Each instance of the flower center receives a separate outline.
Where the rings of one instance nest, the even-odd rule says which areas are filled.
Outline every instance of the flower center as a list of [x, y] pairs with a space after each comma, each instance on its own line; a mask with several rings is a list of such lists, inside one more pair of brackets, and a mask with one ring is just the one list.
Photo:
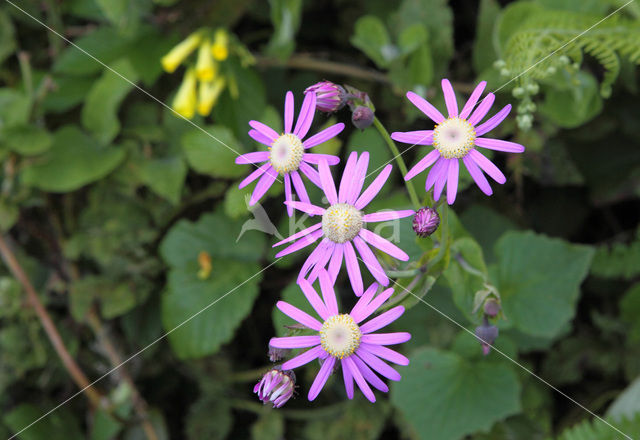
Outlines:
[[341, 314], [332, 316], [324, 322], [320, 331], [321, 341], [322, 348], [328, 353], [333, 356], [341, 359], [349, 356], [354, 353], [360, 344], [362, 334], [359, 327], [350, 315], [346, 314]]
[[276, 139], [270, 148], [270, 160], [272, 167], [282, 175], [297, 170], [302, 159], [304, 149], [300, 138], [292, 133], [287, 133]]
[[363, 228], [362, 212], [357, 209], [353, 206], [345, 203], [339, 203], [329, 207], [322, 216], [322, 229], [325, 236], [335, 243], [343, 243], [352, 240], [359, 232]]
[[435, 127], [433, 137], [433, 144], [443, 157], [447, 159], [464, 157], [475, 145], [476, 133], [474, 127], [467, 120], [456, 117], [446, 119]]

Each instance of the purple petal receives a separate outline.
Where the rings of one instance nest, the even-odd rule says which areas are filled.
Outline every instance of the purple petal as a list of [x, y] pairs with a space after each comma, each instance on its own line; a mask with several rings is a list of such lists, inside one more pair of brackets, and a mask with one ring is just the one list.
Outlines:
[[426, 115], [431, 119], [438, 124], [445, 120], [444, 116], [431, 104], [423, 98], [413, 92], [407, 92], [406, 96], [412, 103]]
[[494, 128], [498, 126], [506, 117], [509, 113], [512, 105], [508, 104], [501, 110], [487, 121], [477, 127], [476, 128], [476, 136], [481, 136], [490, 131]]
[[298, 171], [292, 171], [290, 174], [292, 179], [293, 185], [298, 196], [301, 201], [307, 203], [311, 203], [305, 187], [299, 174]]
[[320, 335], [313, 335], [311, 336], [300, 336], [278, 337], [273, 338], [269, 341], [269, 345], [276, 348], [288, 348], [292, 349], [297, 348], [302, 348], [309, 347], [321, 344]]
[[375, 213], [367, 214], [363, 216], [363, 222], [378, 222], [404, 218], [415, 214], [415, 211], [411, 210], [402, 210], [398, 211], [384, 211]]
[[476, 138], [475, 143], [477, 146], [486, 148], [498, 151], [513, 153], [521, 153], [525, 151], [525, 147], [519, 144], [512, 142], [502, 140], [498, 139], [480, 138]]
[[311, 204], [299, 201], [286, 201], [285, 204], [310, 215], [323, 215], [326, 209]]
[[365, 151], [366, 152], [361, 153], [352, 176], [344, 175], [343, 173], [342, 179], [349, 179], [352, 183], [347, 195], [347, 203], [351, 204], [353, 205], [360, 194], [365, 181], [366, 175], [367, 170], [369, 162], [369, 153]]
[[429, 153], [422, 159], [405, 175], [404, 180], [407, 181], [423, 171], [437, 161], [440, 156], [440, 152], [435, 149]]
[[322, 223], [318, 223], [314, 225], [298, 232], [275, 244], [271, 247], [276, 247], [281, 245], [295, 240], [299, 238], [300, 237], [305, 236], [314, 231], [318, 229], [322, 226]]
[[311, 305], [321, 318], [324, 320], [328, 319], [331, 316], [327, 308], [311, 284], [306, 279], [300, 279], [298, 283], [303, 293]]
[[270, 159], [269, 158], [270, 153], [265, 151], [260, 151], [256, 152], [247, 153], [239, 156], [235, 159], [236, 164], [250, 164], [263, 162]]
[[331, 280], [334, 284], [342, 264], [343, 255], [344, 251], [344, 246], [340, 243], [336, 243], [336, 245], [328, 267], [328, 272]]
[[386, 182], [387, 181], [392, 169], [392, 165], [388, 164], [383, 169], [380, 173], [369, 186], [360, 196], [357, 200], [354, 205], [358, 209], [362, 209], [368, 205], [379, 192]]
[[474, 126], [478, 124], [486, 115], [489, 111], [495, 99], [495, 95], [493, 93], [489, 93], [480, 103], [468, 120], [469, 123]]
[[458, 116], [458, 108], [455, 93], [453, 89], [451, 84], [448, 79], [442, 79], [441, 84], [444, 96], [449, 118], [454, 118]]
[[365, 343], [379, 345], [393, 345], [403, 343], [411, 339], [411, 335], [406, 332], [396, 332], [392, 333], [367, 334], [362, 336], [361, 341]]
[[318, 165], [318, 169], [323, 190], [328, 200], [331, 205], [338, 203], [335, 185], [330, 171], [329, 166], [324, 160]]
[[315, 164], [319, 164], [320, 161], [325, 160], [330, 165], [335, 165], [339, 163], [340, 159], [336, 156], [327, 154], [311, 153], [303, 153], [303, 160], [309, 163]]
[[257, 131], [252, 129], [253, 130], [249, 130], [248, 135], [256, 141], [265, 145], [269, 147], [271, 147], [273, 143], [273, 140], [272, 140], [263, 134]]
[[369, 321], [365, 324], [360, 327], [361, 333], [370, 333], [386, 326], [397, 319], [403, 314], [405, 310], [403, 306], [396, 306]]
[[[292, 197], [291, 188], [291, 182], [289, 174], [284, 174], [285, 199], [285, 202], [289, 202], [293, 201], [291, 195]], [[285, 203], [287, 211], [288, 217], [292, 217], [293, 213], [293, 209], [289, 204]]]
[[280, 135], [274, 130], [268, 126], [258, 121], [253, 120], [249, 121], [249, 125], [256, 130], [261, 133], [266, 137], [271, 139], [272, 144]]
[[366, 382], [357, 366], [351, 358], [352, 357], [347, 357], [342, 360], [343, 369], [346, 366], [355, 380], [358, 386], [368, 400], [372, 402], [372, 403], [376, 401], [375, 396]]
[[[314, 360], [320, 356], [325, 353], [321, 346], [317, 344], [317, 346], [289, 360], [282, 364], [282, 370], [291, 370], [306, 364]], [[278, 338], [281, 339], [287, 339], [285, 338]]]
[[301, 139], [305, 137], [310, 127], [314, 117], [316, 104], [316, 95], [314, 91], [309, 93], [305, 94], [304, 100], [295, 126], [294, 133], [296, 135]]
[[343, 123], [337, 123], [327, 128], [312, 136], [303, 142], [303, 145], [305, 149], [311, 148], [327, 141], [342, 132], [345, 126]]
[[378, 284], [373, 283], [364, 293], [357, 302], [351, 311], [350, 315], [354, 320], [357, 324], [367, 317], [362, 314], [367, 308], [371, 300], [374, 296], [378, 288]]
[[471, 157], [467, 155], [468, 156], [463, 157], [463, 161], [467, 169], [479, 188], [487, 195], [492, 195], [492, 190], [488, 182], [483, 173], [478, 166]]
[[278, 301], [276, 304], [277, 308], [281, 310], [285, 314], [298, 322], [303, 325], [311, 329], [318, 331], [322, 328], [322, 324], [317, 320], [305, 312], [290, 304], [283, 301]]
[[367, 364], [374, 370], [383, 376], [390, 380], [399, 381], [401, 378], [400, 374], [393, 368], [388, 365], [383, 361], [378, 358], [369, 352], [360, 348], [356, 349], [356, 354]]
[[420, 131], [400, 132], [395, 132], [390, 135], [392, 139], [398, 142], [415, 145], [432, 145], [433, 141], [433, 130], [418, 130]]
[[367, 318], [372, 314], [384, 303], [389, 299], [392, 294], [393, 294], [394, 290], [390, 288], [385, 290], [379, 294], [365, 306], [359, 314], [359, 318], [356, 323], [358, 323]]
[[300, 171], [313, 183], [319, 188], [322, 189], [322, 186], [319, 174], [315, 169], [305, 162], [301, 162], [299, 168]]
[[[301, 268], [297, 279], [300, 280], [305, 278], [311, 269], [315, 268], [318, 262], [324, 255], [328, 248], [332, 242], [325, 237], [315, 249], [311, 253], [306, 260]], [[307, 280], [311, 283], [314, 283], [315, 278]]]
[[384, 270], [371, 250], [365, 242], [360, 237], [356, 236], [353, 240], [353, 242], [369, 271], [379, 283], [385, 286], [389, 284], [389, 280]]
[[351, 356], [350, 358], [352, 359], [363, 376], [365, 380], [371, 384], [375, 388], [379, 390], [384, 392], [388, 392], [389, 390], [388, 386], [370, 369], [364, 361], [357, 356]]
[[[339, 203], [345, 203], [351, 187], [351, 180], [343, 177], [341, 180], [339, 188], [338, 199]], [[353, 151], [349, 156], [343, 172], [343, 176], [349, 176], [353, 175], [357, 161], [357, 152]]]
[[284, 127], [284, 133], [291, 133], [291, 129], [293, 124], [294, 112], [294, 94], [289, 90], [286, 94], [285, 101]]
[[396, 246], [387, 240], [372, 232], [366, 229], [362, 229], [359, 233], [360, 237], [373, 246], [386, 253], [402, 261], [408, 261], [409, 257], [406, 253]]
[[449, 165], [447, 185], [447, 201], [449, 205], [453, 204], [456, 198], [457, 192], [459, 172], [459, 159], [452, 159]]
[[349, 369], [345, 364], [345, 360], [343, 358], [341, 361], [342, 365], [343, 375], [345, 386], [345, 390], [348, 398], [353, 400], [354, 394], [353, 377]]
[[272, 167], [268, 167], [258, 182], [251, 197], [249, 205], [252, 206], [266, 193], [276, 179], [278, 174]]
[[[434, 199], [439, 201], [439, 199], [448, 177], [448, 172], [451, 160], [452, 159], [445, 159], [440, 171], [439, 175], [434, 186]], [[458, 159], [453, 159], [456, 160]]]
[[254, 171], [242, 181], [241, 181], [239, 185], [239, 189], [243, 188], [255, 180], [262, 175], [265, 171], [271, 167], [271, 164], [268, 162], [262, 165]]
[[383, 346], [379, 345], [374, 345], [363, 343], [360, 346], [361, 349], [366, 350], [379, 357], [395, 364], [404, 366], [409, 365], [409, 359], [403, 355], [395, 351]]
[[322, 389], [332, 372], [335, 361], [335, 357], [328, 357], [323, 363], [309, 391], [308, 396], [308, 401], [313, 401], [317, 396]]
[[310, 233], [278, 253], [275, 258], [279, 258], [281, 257], [297, 251], [315, 242], [322, 234], [322, 230], [320, 229]]
[[330, 316], [337, 315], [339, 312], [333, 284], [326, 271], [321, 271], [319, 275], [320, 286], [324, 303], [326, 306]]
[[324, 250], [321, 254], [316, 262], [312, 271], [309, 276], [309, 281], [314, 282], [318, 278], [320, 271], [325, 269], [332, 255], [335, 248], [336, 243], [335, 243], [327, 239], [327, 244]]
[[438, 179], [441, 174], [442, 169], [447, 159], [440, 157], [430, 171], [427, 177], [425, 184], [425, 190], [428, 192], [434, 185]]
[[502, 172], [488, 159], [483, 155], [473, 148], [468, 154], [471, 158], [480, 168], [497, 182], [497, 183], [502, 184], [506, 183], [506, 178]]
[[348, 242], [343, 243], [345, 263], [352, 288], [356, 296], [361, 296], [363, 292], [363, 284], [359, 266], [357, 258], [355, 252], [351, 243]]
[[486, 81], [481, 81], [476, 87], [469, 98], [459, 115], [460, 118], [465, 119], [467, 118], [475, 106], [486, 86]]

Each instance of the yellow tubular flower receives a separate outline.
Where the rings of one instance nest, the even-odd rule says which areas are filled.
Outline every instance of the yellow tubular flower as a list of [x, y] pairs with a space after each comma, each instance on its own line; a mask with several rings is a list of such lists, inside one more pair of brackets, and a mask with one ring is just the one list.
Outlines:
[[228, 49], [229, 37], [225, 29], [218, 29], [215, 33], [214, 37], [214, 41], [211, 47], [211, 53], [215, 60], [219, 61], [223, 61], [227, 59], [228, 55]]
[[202, 43], [199, 48], [196, 66], [196, 74], [198, 79], [202, 81], [212, 81], [217, 73], [217, 63], [213, 59], [211, 53], [211, 42], [207, 37]]
[[212, 109], [224, 88], [226, 84], [225, 78], [223, 76], [219, 76], [213, 82], [203, 82], [201, 81], [199, 85], [198, 102], [197, 110], [200, 115], [205, 116], [209, 115]]
[[194, 116], [196, 108], [196, 76], [194, 68], [189, 68], [185, 74], [183, 81], [175, 96], [172, 104], [172, 108], [181, 115], [189, 119]]
[[202, 40], [202, 32], [194, 32], [165, 55], [161, 60], [162, 65], [165, 71], [172, 74], [176, 69], [198, 46]]

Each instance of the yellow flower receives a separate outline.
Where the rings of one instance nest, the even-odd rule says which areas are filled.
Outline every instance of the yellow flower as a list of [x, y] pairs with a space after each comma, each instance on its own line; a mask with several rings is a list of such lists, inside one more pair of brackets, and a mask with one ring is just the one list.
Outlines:
[[212, 81], [217, 73], [218, 68], [217, 64], [213, 59], [211, 53], [211, 41], [207, 38], [202, 43], [199, 48], [196, 66], [196, 74], [199, 80], [204, 81]]
[[172, 108], [181, 115], [189, 119], [194, 116], [196, 107], [196, 76], [194, 68], [189, 68], [185, 74], [183, 81], [175, 96], [172, 104]]
[[202, 280], [209, 278], [212, 270], [212, 259], [210, 255], [205, 251], [200, 251], [198, 255], [198, 263], [200, 268], [197, 274], [198, 278]]
[[176, 69], [199, 45], [202, 39], [202, 32], [194, 32], [165, 55], [161, 60], [163, 68], [169, 73], [173, 73]]
[[226, 84], [226, 80], [223, 76], [219, 76], [214, 81], [206, 82], [201, 81], [199, 85], [198, 102], [197, 110], [200, 115], [205, 116], [209, 115], [212, 109], [224, 88]]
[[215, 33], [214, 37], [214, 41], [211, 47], [211, 53], [215, 60], [219, 61], [223, 61], [227, 59], [228, 55], [228, 48], [229, 38], [226, 30], [222, 29], [218, 29]]

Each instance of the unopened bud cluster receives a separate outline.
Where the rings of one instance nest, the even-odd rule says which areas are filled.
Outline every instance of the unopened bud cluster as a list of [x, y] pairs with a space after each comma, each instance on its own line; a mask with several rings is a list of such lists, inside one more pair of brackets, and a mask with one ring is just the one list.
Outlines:
[[435, 209], [428, 207], [424, 207], [419, 209], [414, 216], [412, 225], [414, 231], [418, 236], [423, 238], [429, 236], [435, 232], [439, 226], [440, 222], [440, 218], [439, 215]]
[[493, 345], [499, 334], [499, 328], [495, 325], [491, 324], [489, 320], [497, 318], [500, 313], [501, 309], [499, 301], [496, 298], [490, 297], [485, 300], [483, 307], [483, 323], [475, 329], [475, 334], [481, 344], [483, 355], [487, 356], [490, 352], [492, 344]]

